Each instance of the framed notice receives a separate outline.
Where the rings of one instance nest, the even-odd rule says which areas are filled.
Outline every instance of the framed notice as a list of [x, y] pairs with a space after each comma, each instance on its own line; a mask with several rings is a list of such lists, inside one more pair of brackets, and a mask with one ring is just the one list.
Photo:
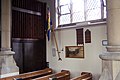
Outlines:
[[65, 48], [66, 58], [84, 58], [84, 46], [66, 46]]
[[76, 40], [77, 44], [77, 45], [84, 44], [83, 32], [83, 28], [79, 29], [76, 29], [76, 34], [77, 40], [76, 38], [77, 42]]
[[88, 28], [85, 32], [85, 43], [91, 43], [91, 32]]

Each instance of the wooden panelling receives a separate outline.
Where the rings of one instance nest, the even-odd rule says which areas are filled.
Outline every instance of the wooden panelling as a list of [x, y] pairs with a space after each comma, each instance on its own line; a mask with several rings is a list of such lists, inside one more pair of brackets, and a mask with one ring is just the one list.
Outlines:
[[43, 69], [47, 67], [46, 60], [46, 49], [45, 45], [46, 45], [45, 41], [41, 40], [33, 39], [30, 40], [24, 39], [25, 40], [19, 39], [14, 38], [13, 40], [12, 38], [12, 42], [13, 52], [14, 50], [16, 54], [14, 56], [16, 62], [20, 70], [20, 73], [24, 73], [38, 70]]
[[[44, 39], [45, 37], [45, 29], [44, 31], [46, 16], [46, 7], [45, 5], [47, 4], [39, 2], [36, 0], [12, 0], [12, 37], [15, 38], [27, 38], [40, 39]], [[42, 14], [40, 15], [37, 14]]]
[[43, 22], [42, 24], [42, 18], [40, 16], [28, 14], [29, 13], [25, 13], [13, 10], [12, 13], [13, 17], [12, 15], [12, 25], [13, 23], [12, 28], [12, 37], [15, 38], [29, 38], [40, 39], [44, 39], [45, 36], [43, 35], [45, 34], [44, 30], [44, 26], [42, 26]]
[[24, 73], [38, 70], [43, 69], [47, 67], [46, 62], [46, 44], [45, 29], [46, 11], [46, 4], [44, 3], [42, 3], [37, 0], [12, 0], [12, 41], [12, 48], [15, 53], [14, 57], [16, 62], [19, 67], [20, 71], [20, 73]]
[[41, 6], [42, 6], [40, 2], [36, 0], [12, 0], [12, 5], [15, 7], [21, 8], [29, 10], [41, 12], [41, 8], [42, 10]]

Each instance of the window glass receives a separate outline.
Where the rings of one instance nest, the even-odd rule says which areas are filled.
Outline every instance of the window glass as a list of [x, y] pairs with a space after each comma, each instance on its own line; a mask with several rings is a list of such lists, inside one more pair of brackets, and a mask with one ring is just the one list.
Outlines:
[[73, 0], [72, 2], [73, 6], [72, 10], [73, 8], [72, 19], [73, 17], [72, 21], [73, 23], [77, 22], [81, 22], [85, 20], [84, 17], [85, 16], [84, 13], [84, 0]]
[[102, 18], [101, 17], [101, 9], [99, 7], [98, 9], [88, 10], [86, 13], [86, 21], [95, 20]]
[[70, 4], [70, 0], [60, 0], [60, 5]]
[[102, 18], [101, 17], [101, 6], [100, 2], [101, 4], [100, 0], [86, 0], [86, 20], [94, 20]]
[[103, 0], [105, 7], [106, 5], [106, 0]]
[[107, 14], [106, 7], [106, 0], [103, 0], [104, 12], [104, 17], [105, 19]]
[[105, 19], [107, 15], [106, 8], [107, 7], [104, 7], [104, 17]]
[[85, 21], [84, 14], [83, 10], [82, 12], [77, 12], [73, 13], [73, 23], [78, 22], [80, 22]]
[[66, 15], [62, 15], [60, 18], [60, 22], [61, 26], [63, 24], [69, 24], [70, 22], [70, 14]]
[[70, 13], [70, 9], [68, 4], [61, 6], [61, 14], [63, 14]]
[[77, 12], [82, 11], [83, 13], [84, 9], [84, 0], [74, 0], [72, 1], [73, 7], [73, 12]]
[[[60, 5], [56, 7], [59, 9], [56, 9], [60, 11], [56, 11], [57, 13], [57, 18], [56, 18], [58, 25], [70, 24], [71, 23], [82, 22], [86, 21], [95, 20], [106, 18], [106, 0], [101, 1], [103, 0], [56, 0], [59, 1], [57, 5]], [[102, 4], [104, 5], [101, 5]]]

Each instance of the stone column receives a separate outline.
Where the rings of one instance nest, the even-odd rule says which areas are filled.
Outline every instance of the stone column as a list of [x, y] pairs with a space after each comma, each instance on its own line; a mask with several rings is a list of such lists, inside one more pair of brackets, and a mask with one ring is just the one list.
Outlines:
[[[102, 62], [107, 62], [103, 64], [103, 73], [105, 73], [105, 75], [101, 75], [100, 79], [98, 80], [119, 80], [120, 78], [120, 72], [119, 74], [120, 68], [120, 21], [119, 23], [120, 19], [120, 0], [106, 0], [107, 2], [107, 26], [108, 42], [108, 46], [105, 48], [107, 48], [107, 52], [102, 54], [100, 54], [100, 58], [104, 61]], [[107, 78], [109, 77], [107, 76], [111, 76], [111, 79]], [[109, 75], [108, 74], [109, 72]]]
[[113, 52], [120, 52], [120, 21], [119, 23], [120, 19], [120, 0], [107, 0], [107, 25], [108, 29], [107, 27], [108, 31], [108, 48], [107, 46], [108, 51]]
[[15, 62], [13, 58], [13, 54], [15, 54], [15, 52], [11, 51], [11, 0], [1, 0], [1, 37], [2, 35], [1, 40], [2, 38], [1, 43], [1, 48], [2, 46], [0, 53], [0, 78], [9, 76], [19, 74], [19, 70], [18, 67], [17, 67]]

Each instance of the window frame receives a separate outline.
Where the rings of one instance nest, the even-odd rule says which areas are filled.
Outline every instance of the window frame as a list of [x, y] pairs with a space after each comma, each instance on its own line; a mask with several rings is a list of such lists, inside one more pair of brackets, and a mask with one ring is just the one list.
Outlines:
[[[76, 25], [82, 23], [83, 23], [83, 24], [87, 22], [88, 23], [88, 22], [91, 23], [95, 24], [96, 22], [96, 24], [99, 23], [97, 24], [104, 22], [102, 23], [106, 23], [105, 12], [105, 10], [104, 10], [106, 6], [104, 0], [100, 0], [101, 11], [100, 15], [101, 13], [101, 18], [100, 19], [92, 20], [86, 20], [86, 16], [87, 18], [86, 13], [86, 8], [84, 10], [84, 14], [85, 16], [84, 17], [85, 21], [79, 22], [74, 22], [73, 24], [73, 20], [72, 11], [73, 13], [72, 8], [72, 0], [70, 0], [70, 7], [71, 5], [70, 10], [70, 23], [68, 24], [61, 24], [60, 26], [60, 16], [61, 18], [60, 8], [58, 7], [62, 6], [60, 4], [60, 0], [57, 0], [56, 6], [57, 8], [56, 12], [57, 11], [56, 15], [57, 13], [56, 17], [57, 17], [56, 21], [57, 23], [57, 27], [63, 27]], [[86, 3], [87, 0], [84, 0], [84, 4], [87, 4]], [[90, 25], [91, 24], [84, 24], [86, 25]], [[86, 5], [83, 6], [85, 7], [87, 6]], [[63, 13], [62, 15], [64, 15]], [[106, 13], [107, 13], [107, 12], [106, 11]]]

